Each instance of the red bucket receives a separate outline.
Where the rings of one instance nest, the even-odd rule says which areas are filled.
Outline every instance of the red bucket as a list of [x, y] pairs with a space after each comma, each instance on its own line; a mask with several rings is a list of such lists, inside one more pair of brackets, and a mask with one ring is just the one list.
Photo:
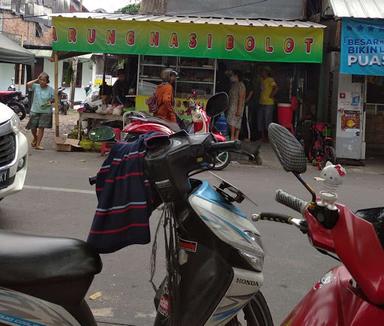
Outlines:
[[283, 126], [287, 128], [292, 130], [293, 129], [292, 126], [293, 112], [292, 105], [289, 103], [279, 103], [277, 107], [278, 123]]

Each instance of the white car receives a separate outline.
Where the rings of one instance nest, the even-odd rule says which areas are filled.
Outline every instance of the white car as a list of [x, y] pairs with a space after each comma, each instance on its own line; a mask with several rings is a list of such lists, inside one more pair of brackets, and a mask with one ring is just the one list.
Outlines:
[[27, 171], [28, 147], [28, 142], [26, 137], [20, 130], [20, 121], [17, 115], [7, 106], [1, 103], [0, 104], [0, 200], [23, 189]]

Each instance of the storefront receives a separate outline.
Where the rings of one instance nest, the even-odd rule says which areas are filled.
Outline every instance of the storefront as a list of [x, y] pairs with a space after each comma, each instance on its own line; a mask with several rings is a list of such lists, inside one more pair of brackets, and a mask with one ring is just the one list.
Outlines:
[[[250, 74], [257, 72], [255, 63], [272, 65], [276, 70], [281, 72], [282, 79], [289, 79], [295, 75], [305, 76], [306, 65], [318, 64], [322, 62], [323, 50], [323, 25], [308, 22], [237, 19], [224, 19], [166, 16], [138, 16], [120, 15], [80, 14], [76, 16], [61, 16], [53, 17], [54, 34], [53, 49], [58, 52], [102, 53], [115, 55], [117, 61], [124, 61], [127, 56], [136, 56], [137, 70], [129, 69], [129, 80], [135, 80], [135, 110], [146, 110], [145, 99], [153, 94], [156, 85], [160, 83], [160, 71], [168, 66], [175, 69], [180, 73], [175, 87], [176, 97], [176, 108], [182, 109], [182, 102], [195, 90], [201, 99], [207, 99], [217, 91], [218, 83], [221, 73], [220, 66], [232, 67], [241, 66]], [[292, 92], [292, 83], [283, 80], [281, 90], [281, 94]]]
[[362, 160], [366, 158], [366, 151], [375, 154], [384, 154], [384, 20], [370, 19], [342, 18], [342, 25], [340, 63], [340, 72], [337, 99], [337, 127], [336, 150], [338, 158]]

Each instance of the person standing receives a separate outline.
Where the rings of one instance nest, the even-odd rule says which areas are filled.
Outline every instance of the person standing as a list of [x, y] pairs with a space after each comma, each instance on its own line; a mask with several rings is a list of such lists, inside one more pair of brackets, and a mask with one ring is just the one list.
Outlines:
[[264, 141], [268, 142], [268, 127], [273, 121], [275, 102], [274, 98], [278, 91], [278, 87], [275, 81], [272, 77], [271, 67], [263, 67], [261, 74], [261, 87], [260, 98], [259, 102], [260, 106], [258, 112], [257, 121], [258, 119], [258, 128], [262, 135]]
[[242, 123], [242, 119], [244, 111], [245, 103], [246, 92], [246, 88], [242, 80], [242, 76], [241, 71], [235, 70], [232, 72], [231, 79], [232, 85], [229, 94], [229, 107], [227, 119], [228, 123], [230, 127], [231, 140], [238, 140]]
[[43, 72], [39, 76], [38, 78], [27, 83], [27, 89], [33, 92], [33, 100], [32, 104], [30, 118], [26, 128], [31, 130], [33, 136], [33, 140], [31, 144], [34, 149], [38, 150], [44, 150], [43, 146], [41, 146], [41, 142], [43, 138], [44, 134], [44, 130], [47, 128], [52, 128], [52, 104], [54, 100], [54, 92], [53, 88], [48, 85], [50, 81], [47, 73]]
[[247, 123], [248, 121], [248, 140], [255, 141], [259, 139], [258, 134], [257, 115], [259, 103], [260, 93], [260, 76], [255, 74], [251, 77], [246, 100], [246, 104], [248, 108]]
[[157, 110], [154, 114], [155, 116], [174, 123], [177, 123], [177, 117], [174, 111], [174, 86], [177, 76], [177, 72], [169, 68], [162, 71], [161, 75], [162, 83], [156, 87], [155, 95]]
[[114, 84], [112, 90], [112, 96], [113, 94], [112, 100], [112, 104], [122, 105], [126, 105], [128, 102], [128, 100], [126, 96], [129, 94], [129, 84], [126, 77], [124, 69], [119, 69], [118, 72], [118, 78], [116, 82]]

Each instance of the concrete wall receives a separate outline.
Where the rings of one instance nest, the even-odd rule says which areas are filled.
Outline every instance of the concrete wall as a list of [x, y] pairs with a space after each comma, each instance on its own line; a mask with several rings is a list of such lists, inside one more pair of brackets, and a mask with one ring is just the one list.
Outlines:
[[15, 15], [5, 11], [0, 14], [3, 19], [1, 19], [2, 29], [3, 32], [11, 35], [6, 35], [12, 37], [16, 41], [21, 42], [21, 39], [23, 39], [23, 44], [27, 45], [50, 46], [52, 42], [52, 32], [51, 28], [44, 27], [43, 34], [40, 38], [36, 36], [36, 22], [25, 21], [21, 18]]
[[11, 84], [11, 78], [15, 76], [15, 65], [13, 64], [0, 63], [0, 90], [7, 90], [8, 86]]
[[[76, 88], [75, 97], [75, 101], [82, 101], [86, 98], [84, 88], [89, 82], [93, 80], [93, 75], [94, 65], [92, 61], [83, 62], [82, 75], [82, 87]], [[11, 83], [11, 78], [15, 76], [14, 64], [10, 64], [0, 63], [0, 90], [6, 90]], [[51, 81], [50, 86], [54, 88], [54, 63], [49, 61], [48, 59], [44, 59], [44, 70], [50, 77]], [[59, 63], [59, 86], [61, 86], [63, 71], [63, 63], [61, 60]], [[65, 91], [69, 94], [71, 88], [68, 87]], [[25, 85], [22, 86], [22, 92], [25, 93]]]

